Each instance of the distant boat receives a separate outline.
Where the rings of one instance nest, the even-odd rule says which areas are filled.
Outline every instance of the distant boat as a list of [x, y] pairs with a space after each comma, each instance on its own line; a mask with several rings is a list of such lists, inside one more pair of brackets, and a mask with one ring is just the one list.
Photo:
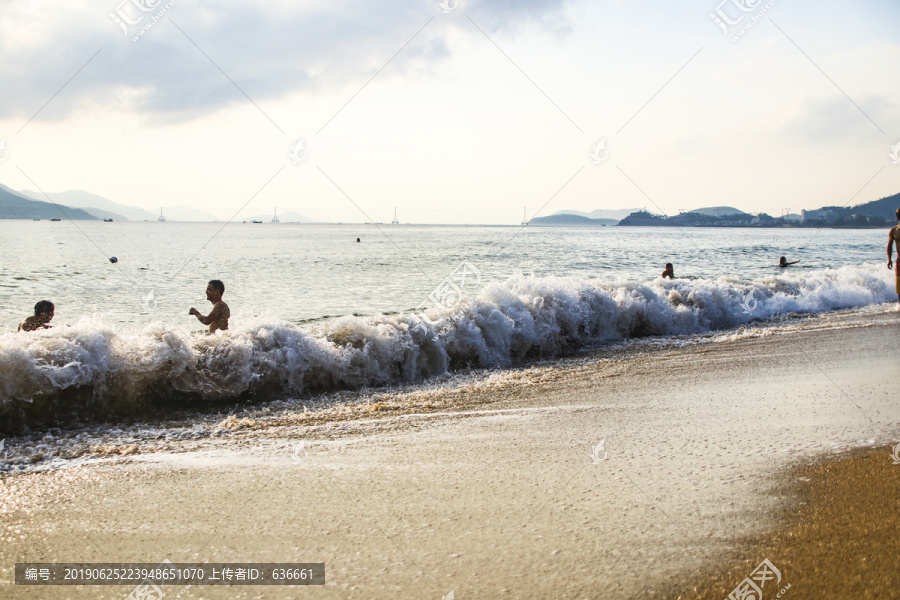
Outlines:
[[255, 223], [262, 223], [262, 221], [260, 220], [253, 220], [250, 222]]
[[36, 218], [34, 218], [33, 221], [39, 221], [42, 219]]
[[61, 221], [61, 219], [59, 218], [51, 218], [50, 221], [57, 222]]
[[107, 218], [109, 219], [103, 219], [104, 222], [113, 222], [113, 219], [111, 218]]

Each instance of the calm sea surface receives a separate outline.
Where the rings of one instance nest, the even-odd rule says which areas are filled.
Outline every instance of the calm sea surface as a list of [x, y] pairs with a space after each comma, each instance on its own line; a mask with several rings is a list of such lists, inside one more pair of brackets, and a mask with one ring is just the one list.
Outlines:
[[518, 270], [540, 276], [571, 276], [603, 282], [648, 281], [657, 277], [666, 262], [674, 262], [677, 277], [712, 279], [726, 276], [749, 281], [782, 272], [776, 266], [780, 255], [802, 262], [790, 269], [805, 270], [884, 262], [887, 230], [604, 228], [591, 229], [479, 226], [346, 225], [144, 222], [41, 222], [0, 220], [0, 328], [14, 328], [39, 299], [49, 299], [57, 305], [55, 324], [70, 324], [92, 315], [124, 327], [164, 319], [195, 330], [203, 327], [187, 314], [192, 305], [206, 313], [205, 289], [207, 280], [218, 277], [226, 284], [225, 298], [235, 316], [263, 315], [297, 323], [341, 315], [391, 313], [416, 308], [465, 260], [477, 269], [481, 284], [504, 280]]

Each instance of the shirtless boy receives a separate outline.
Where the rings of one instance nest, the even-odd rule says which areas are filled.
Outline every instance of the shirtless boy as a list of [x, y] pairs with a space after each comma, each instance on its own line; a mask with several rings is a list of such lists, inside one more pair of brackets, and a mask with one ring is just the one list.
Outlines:
[[[895, 268], [895, 289], [898, 295], [898, 303], [900, 303], [900, 208], [898, 208], [896, 214], [899, 224], [891, 229], [889, 235], [889, 241], [887, 246], [888, 268]], [[896, 243], [898, 257], [896, 265], [894, 266], [892, 248]]]
[[[51, 327], [48, 323], [53, 319], [55, 308], [53, 303], [47, 300], [43, 300], [35, 304], [34, 311], [34, 315], [26, 318], [19, 326], [18, 331], [34, 331], [40, 329], [48, 329]], [[900, 246], [898, 246], [898, 253], [900, 253]]]
[[208, 316], [202, 315], [197, 309], [192, 307], [189, 312], [190, 315], [194, 315], [202, 323], [209, 326], [209, 332], [212, 333], [218, 330], [227, 330], [230, 316], [230, 310], [228, 306], [222, 299], [225, 289], [223, 282], [219, 280], [211, 280], [208, 284], [206, 291], [207, 299], [214, 305]]

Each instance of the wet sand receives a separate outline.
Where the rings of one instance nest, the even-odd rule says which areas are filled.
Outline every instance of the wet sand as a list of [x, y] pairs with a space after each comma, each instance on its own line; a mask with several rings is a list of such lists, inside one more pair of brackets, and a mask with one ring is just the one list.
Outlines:
[[[310, 416], [243, 417], [221, 425], [232, 437], [173, 447], [148, 447], [99, 465], [4, 478], [0, 498], [3, 518], [0, 579], [11, 582], [15, 562], [294, 562], [326, 562], [325, 587], [193, 587], [181, 598], [442, 598], [454, 590], [454, 598], [666, 598], [691, 595], [722, 598], [765, 557], [781, 568], [784, 579], [824, 597], [832, 596], [826, 577], [819, 581], [794, 557], [820, 547], [812, 536], [793, 553], [767, 555], [754, 540], [783, 535], [803, 506], [818, 506], [797, 468], [891, 441], [900, 429], [900, 407], [896, 401], [897, 314], [847, 316], [841, 327], [662, 350], [647, 347], [624, 360], [610, 354], [576, 358], [499, 374], [453, 389], [374, 395], [371, 403], [341, 408], [347, 418], [325, 420]], [[854, 545], [834, 545], [820, 555], [823, 568], [859, 582], [853, 595], [877, 597], [884, 566]], [[123, 598], [130, 587], [29, 587], [4, 584], [0, 596], [14, 598]], [[879, 513], [862, 511], [845, 525], [851, 534], [880, 528]], [[839, 477], [873, 478], [869, 463], [861, 458]], [[814, 517], [837, 528], [841, 512], [818, 510]]]
[[854, 451], [852, 456], [800, 468], [794, 473], [795, 479], [786, 492], [797, 497], [796, 501], [782, 510], [777, 528], [745, 541], [745, 545], [732, 560], [725, 561], [714, 571], [697, 574], [698, 585], [686, 592], [671, 596], [680, 600], [724, 598], [767, 557], [781, 573], [783, 578], [766, 582], [762, 590], [769, 599], [786, 589], [782, 596], [795, 600], [824, 598], [884, 599], [900, 597], [900, 572], [897, 558], [900, 552], [900, 466], [892, 459], [893, 447]]

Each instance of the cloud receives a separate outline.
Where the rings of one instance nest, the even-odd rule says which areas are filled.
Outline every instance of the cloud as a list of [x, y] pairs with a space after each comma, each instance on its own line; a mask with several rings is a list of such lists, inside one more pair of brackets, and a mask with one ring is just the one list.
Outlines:
[[839, 94], [832, 94], [825, 98], [808, 100], [799, 113], [794, 115], [785, 127], [785, 132], [811, 144], [834, 143], [844, 143], [850, 140], [870, 140], [875, 136], [880, 136], [879, 128], [884, 129], [898, 120], [897, 106], [888, 97], [872, 95], [862, 98], [857, 102], [858, 108], [844, 96]]
[[[4, 18], [0, 26], [0, 49], [7, 58], [0, 66], [0, 80], [16, 92], [0, 95], [0, 118], [29, 118], [80, 69], [84, 68], [48, 105], [41, 119], [60, 119], [79, 109], [136, 111], [148, 117], [187, 120], [245, 99], [229, 79], [260, 103], [304, 90], [314, 92], [362, 84], [409, 41], [389, 66], [390, 75], [409, 76], [450, 55], [450, 33], [463, 30], [478, 34], [465, 15], [471, 16], [487, 32], [513, 34], [522, 25], [535, 24], [555, 32], [565, 30], [567, 0], [462, 0], [452, 13], [443, 15], [437, 2], [411, 3], [407, 1], [315, 3], [309, 2], [245, 1], [233, 4], [192, 0], [110, 0], [108, 8], [77, 1], [62, 6], [46, 1], [4, 4]], [[141, 21], [128, 27], [127, 37], [110, 15], [127, 22]], [[135, 43], [131, 38], [150, 25]], [[156, 23], [151, 19], [162, 10], [164, 14]], [[84, 67], [89, 58], [102, 48], [96, 58]]]

